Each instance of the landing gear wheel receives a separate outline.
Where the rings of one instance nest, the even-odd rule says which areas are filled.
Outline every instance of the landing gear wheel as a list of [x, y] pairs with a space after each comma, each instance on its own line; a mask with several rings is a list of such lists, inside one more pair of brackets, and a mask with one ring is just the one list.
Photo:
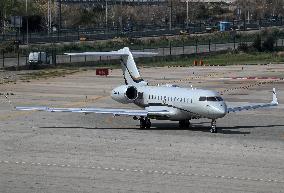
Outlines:
[[210, 132], [213, 133], [217, 133], [216, 122], [216, 120], [212, 120], [211, 125]]
[[149, 118], [145, 117], [145, 120], [142, 116], [139, 120], [140, 120], [140, 129], [150, 128], [151, 126], [151, 122]]
[[151, 122], [149, 118], [145, 118], [145, 124], [147, 129], [151, 128]]
[[140, 129], [145, 129], [146, 125], [146, 123], [143, 117], [142, 117], [138, 120], [140, 120]]
[[189, 120], [182, 120], [180, 121], [179, 122], [179, 128], [189, 128], [190, 127], [190, 123]]

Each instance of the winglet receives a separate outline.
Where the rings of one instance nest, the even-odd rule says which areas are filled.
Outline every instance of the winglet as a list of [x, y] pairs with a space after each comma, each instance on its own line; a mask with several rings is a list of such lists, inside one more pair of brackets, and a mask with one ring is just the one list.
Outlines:
[[277, 104], [278, 106], [278, 101], [276, 93], [276, 89], [274, 87], [272, 92], [273, 94], [273, 99], [271, 103], [273, 104]]

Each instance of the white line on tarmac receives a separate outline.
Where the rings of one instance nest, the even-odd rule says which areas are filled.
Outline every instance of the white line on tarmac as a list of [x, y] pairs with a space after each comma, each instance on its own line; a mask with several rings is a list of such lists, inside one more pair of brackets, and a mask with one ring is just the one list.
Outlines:
[[188, 176], [205, 177], [229, 179], [241, 180], [252, 181], [256, 181], [260, 182], [261, 181], [265, 182], [284, 183], [284, 181], [280, 181], [276, 179], [251, 178], [247, 177], [238, 177], [226, 176], [222, 175], [222, 176], [217, 175], [215, 176], [208, 174], [204, 174], [188, 173], [182, 172], [182, 173], [170, 171], [147, 170], [138, 169], [122, 168], [116, 169], [115, 167], [111, 167], [91, 166], [86, 165], [82, 166], [78, 165], [77, 166], [73, 166], [69, 164], [61, 164], [51, 163], [43, 164], [45, 163], [25, 162], [21, 162], [17, 161], [11, 162], [6, 160], [4, 161], [0, 160], [0, 164], [18, 164], [20, 163], [24, 165], [35, 165], [44, 167], [45, 166], [64, 167], [83, 168], [98, 169], [102, 170], [123, 171], [128, 171], [144, 173], [158, 174], [165, 175], [165, 174], [179, 176]]

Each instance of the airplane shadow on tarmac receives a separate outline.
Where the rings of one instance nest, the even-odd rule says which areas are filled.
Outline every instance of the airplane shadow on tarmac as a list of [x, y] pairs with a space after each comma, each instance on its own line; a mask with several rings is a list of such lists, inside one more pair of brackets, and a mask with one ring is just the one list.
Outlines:
[[[149, 129], [140, 129], [138, 124], [137, 127], [125, 127], [121, 128], [121, 127], [117, 128], [113, 127], [92, 127], [72, 126], [59, 126], [41, 127], [39, 128], [62, 129], [79, 129], [100, 130], [142, 130], [155, 131], [159, 130], [161, 131], [165, 130], [166, 131], [175, 130], [184, 131], [189, 130], [187, 131], [192, 131], [211, 132], [209, 131], [210, 129], [208, 124], [208, 126], [206, 125], [194, 124], [189, 128], [179, 128], [177, 123], [152, 123], [152, 127]], [[241, 131], [238, 129], [246, 129], [261, 128], [282, 127], [284, 126], [284, 125], [266, 125], [258, 126], [260, 125], [256, 126], [240, 126], [218, 127], [218, 133], [221, 134], [249, 134], [252, 132], [246, 131]]]
[[[152, 131], [159, 130], [181, 130], [208, 132], [210, 132], [210, 126], [200, 125], [204, 123], [209, 125], [209, 122], [203, 122], [198, 124], [194, 124], [189, 128], [179, 128], [177, 123], [152, 123], [152, 127], [149, 129], [140, 129], [138, 124], [137, 127], [125, 127], [121, 128], [121, 127], [117, 128], [113, 127], [95, 127], [69, 126], [63, 127], [59, 126], [41, 127], [39, 128], [46, 128], [67, 129], [80, 129], [101, 130], [128, 130], [150, 130], [148, 131], [154, 130]], [[222, 127], [218, 127], [218, 133], [223, 134], [248, 134], [252, 133], [248, 131], [239, 131], [239, 129], [244, 129], [263, 128], [280, 127], [284, 127], [284, 125], [262, 125], [254, 126], [250, 125], [252, 126], [236, 126]]]
[[[179, 129], [178, 124], [172, 123], [154, 123], [152, 124], [153, 128], [150, 129], [153, 130], [184, 130], [193, 131], [210, 132], [210, 128], [209, 125], [207, 126], [199, 124], [192, 124], [191, 127], [187, 128], [180, 128]], [[248, 132], [236, 130], [234, 129], [240, 129], [245, 127], [240, 126], [238, 127], [217, 127], [218, 129], [218, 133], [225, 134], [250, 134], [250, 132]], [[203, 122], [206, 123], [208, 122]], [[253, 125], [252, 127], [254, 127]], [[146, 128], [145, 130], [147, 130]]]

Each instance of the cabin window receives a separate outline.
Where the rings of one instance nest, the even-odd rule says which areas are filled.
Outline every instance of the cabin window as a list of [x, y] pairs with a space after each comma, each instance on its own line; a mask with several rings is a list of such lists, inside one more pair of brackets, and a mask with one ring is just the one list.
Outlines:
[[200, 96], [199, 101], [206, 101], [206, 97], [201, 97]]

